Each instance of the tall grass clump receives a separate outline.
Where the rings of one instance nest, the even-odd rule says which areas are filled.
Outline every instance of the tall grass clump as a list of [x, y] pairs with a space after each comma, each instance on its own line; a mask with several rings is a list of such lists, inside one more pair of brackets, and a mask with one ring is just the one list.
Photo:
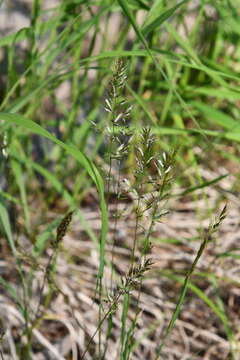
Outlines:
[[[0, 112], [0, 251], [1, 255], [0, 266], [0, 360], [35, 360], [36, 356], [60, 358], [110, 360], [114, 351], [116, 360], [147, 358], [167, 360], [177, 358], [223, 360], [223, 350], [231, 360], [239, 351], [239, 328], [237, 321], [239, 252], [237, 247], [239, 176], [240, 109], [239, 102], [239, 0], [159, 1], [134, 0], [128, 1], [63, 0], [55, 3], [35, 0], [25, 5], [0, 1], [0, 10], [7, 13], [6, 30], [0, 25]], [[227, 198], [233, 200], [229, 208], [230, 216], [219, 242], [212, 240], [226, 214], [226, 208], [210, 226], [206, 225]], [[62, 323], [70, 338], [71, 348], [65, 355], [56, 338], [62, 345], [68, 336], [51, 337], [47, 323]], [[12, 25], [11, 8], [25, 13], [28, 25], [21, 28], [7, 29]], [[71, 209], [78, 209], [74, 214], [74, 225], [65, 237], [73, 214]], [[201, 312], [199, 319], [192, 309], [196, 307]], [[210, 342], [206, 337], [206, 332], [212, 336]]]
[[[123, 360], [130, 359], [135, 347], [135, 334], [141, 314], [140, 305], [143, 282], [146, 273], [153, 267], [151, 238], [156, 225], [168, 213], [167, 204], [172, 192], [172, 186], [175, 181], [175, 166], [177, 151], [159, 151], [156, 135], [152, 133], [150, 127], [137, 127], [131, 125], [131, 115], [132, 107], [127, 99], [126, 87], [127, 75], [127, 64], [125, 60], [119, 58], [114, 65], [113, 74], [107, 86], [107, 96], [105, 102], [105, 109], [108, 114], [107, 123], [103, 129], [108, 140], [106, 157], [107, 167], [104, 196], [106, 200], [106, 206], [112, 227], [112, 231], [106, 241], [111, 243], [111, 254], [110, 259], [103, 255], [104, 247], [100, 240], [99, 272], [97, 282], [98, 302], [98, 322], [95, 330], [86, 343], [85, 347], [80, 356], [81, 360], [85, 359], [88, 354], [94, 354], [100, 359], [104, 359], [109, 349], [109, 342], [112, 336], [115, 319], [120, 319], [120, 341], [118, 353], [119, 359]], [[61, 241], [65, 235], [74, 213], [70, 211], [57, 226], [55, 239], [50, 242], [52, 249], [44, 269], [38, 263], [36, 257], [30, 254], [18, 255], [18, 249], [14, 249], [17, 268], [22, 284], [23, 296], [18, 304], [24, 315], [24, 328], [22, 334], [24, 340], [19, 347], [20, 358], [32, 359], [32, 345], [34, 331], [40, 327], [46, 312], [52, 302], [54, 293], [64, 294], [54, 280]], [[131, 197], [133, 204], [131, 216], [134, 220], [134, 228], [132, 236], [129, 240], [130, 250], [128, 261], [128, 270], [118, 278], [116, 271], [115, 249], [118, 225], [124, 214], [119, 211], [119, 202], [127, 196]], [[226, 215], [226, 206], [222, 211], [217, 221], [210, 225], [203, 237], [203, 241], [194, 261], [186, 275], [176, 308], [162, 338], [161, 342], [156, 352], [156, 359], [159, 359], [165, 342], [169, 336], [178, 317], [186, 295], [190, 278], [204, 250]], [[40, 286], [37, 300], [32, 298], [31, 289], [36, 269], [40, 269], [43, 273], [42, 282]], [[110, 264], [111, 274], [106, 287], [103, 286], [106, 264]], [[30, 265], [31, 271], [27, 278], [22, 264], [24, 260]], [[93, 342], [98, 334], [97, 348], [93, 348]], [[94, 169], [90, 162], [90, 169]], [[126, 167], [129, 162], [131, 168]], [[69, 148], [72, 153], [74, 148]]]

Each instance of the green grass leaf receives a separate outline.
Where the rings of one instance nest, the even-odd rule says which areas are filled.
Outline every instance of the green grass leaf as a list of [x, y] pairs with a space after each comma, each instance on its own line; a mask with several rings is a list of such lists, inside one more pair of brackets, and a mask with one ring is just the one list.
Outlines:
[[7, 46], [11, 46], [16, 43], [23, 40], [27, 39], [29, 35], [30, 30], [31, 29], [26, 27], [21, 29], [17, 32], [3, 37], [0, 39], [0, 47]]
[[108, 215], [107, 208], [104, 195], [104, 185], [103, 180], [98, 170], [91, 160], [89, 159], [81, 152], [76, 148], [71, 145], [68, 145], [61, 141], [51, 134], [46, 130], [36, 123], [20, 115], [14, 114], [4, 113], [0, 112], [0, 119], [5, 121], [11, 124], [19, 125], [32, 132], [39, 135], [47, 138], [55, 143], [65, 150], [68, 154], [75, 158], [87, 172], [95, 184], [98, 191], [99, 197], [99, 203], [101, 211], [101, 216], [102, 224], [100, 238], [100, 256], [99, 277], [102, 278], [103, 274], [104, 264], [105, 260], [105, 245], [108, 228]]
[[167, 10], [158, 16], [156, 17], [154, 15], [154, 21], [153, 19], [150, 23], [148, 18], [148, 24], [147, 24], [142, 28], [142, 32], [143, 36], [147, 36], [150, 32], [155, 30], [156, 29], [165, 21], [173, 15], [178, 8], [188, 1], [189, 0], [183, 0], [175, 6]]
[[220, 182], [220, 181], [230, 175], [228, 174], [224, 174], [226, 175], [222, 175], [210, 181], [203, 182], [202, 184], [191, 187], [178, 194], [174, 195], [177, 196], [183, 196], [187, 194], [191, 193], [199, 189], [200, 189], [211, 186], [216, 183]]
[[1, 198], [0, 201], [0, 218], [1, 224], [2, 229], [5, 234], [11, 249], [14, 255], [16, 252], [16, 250], [12, 233], [8, 212], [4, 203]]
[[[212, 301], [203, 291], [192, 282], [189, 282], [187, 286], [188, 288], [189, 289], [193, 291], [202, 301], [206, 303], [221, 321], [223, 323], [224, 327], [226, 330], [229, 337], [231, 337], [231, 330], [229, 327], [228, 320], [225, 314], [219, 306]], [[184, 283], [184, 277], [175, 275], [169, 272], [165, 271], [161, 272], [163, 276], [167, 276], [167, 277], [176, 281], [183, 285]]]
[[[47, 179], [57, 192], [61, 193], [60, 194], [66, 201], [71, 208], [77, 208], [78, 206], [77, 202], [75, 201], [73, 196], [65, 189], [63, 185], [52, 172], [49, 171], [45, 168], [39, 164], [30, 160], [31, 159], [19, 157], [19, 160], [25, 163], [32, 168], [42, 175], [45, 179]], [[84, 217], [83, 213], [80, 210], [80, 208], [76, 214], [79, 218], [82, 227], [86, 232], [91, 240], [96, 244], [97, 244], [97, 239], [95, 234], [91, 229], [87, 221]], [[41, 235], [39, 237], [41, 240]], [[37, 241], [38, 243], [38, 238]]]
[[182, 37], [174, 26], [170, 23], [166, 22], [165, 25], [166, 29], [168, 30], [171, 35], [179, 45], [182, 49], [184, 49], [186, 53], [190, 58], [192, 60], [197, 64], [201, 64], [201, 62], [197, 54], [187, 39]]
[[204, 87], [196, 87], [198, 88], [192, 87], [188, 87], [187, 90], [191, 97], [195, 97], [197, 95], [195, 94], [203, 95], [220, 99], [226, 99], [230, 101], [240, 100], [240, 92], [237, 91], [237, 89], [233, 89], [231, 90], [227, 88], [217, 88], [219, 89]]
[[24, 171], [18, 159], [18, 151], [17, 147], [13, 146], [11, 146], [11, 155], [14, 155], [11, 159], [11, 163], [12, 171], [14, 175], [16, 182], [17, 185], [19, 189], [21, 201], [21, 204], [23, 208], [26, 229], [30, 232], [30, 214], [28, 206], [26, 189], [25, 184], [24, 175]]
[[228, 130], [237, 130], [240, 134], [240, 124], [229, 115], [226, 114], [221, 111], [216, 109], [209, 105], [200, 102], [194, 101], [193, 100], [190, 104], [194, 107], [196, 108], [205, 116], [207, 120], [212, 122], [213, 124], [218, 125]]
[[138, 25], [137, 24], [135, 19], [128, 5], [128, 2], [125, 0], [118, 0], [118, 2], [122, 9], [125, 14], [129, 20], [133, 27], [139, 39], [144, 45], [147, 51], [149, 51], [149, 55], [151, 55], [148, 45]]

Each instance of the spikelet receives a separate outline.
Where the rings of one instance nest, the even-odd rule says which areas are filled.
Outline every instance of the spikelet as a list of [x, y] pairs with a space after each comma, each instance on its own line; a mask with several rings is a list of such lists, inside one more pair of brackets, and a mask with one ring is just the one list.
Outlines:
[[[129, 137], [131, 136], [131, 132], [128, 125], [130, 118], [132, 106], [127, 101], [124, 94], [124, 90], [126, 86], [127, 76], [127, 65], [125, 59], [119, 59], [115, 62], [114, 66], [112, 78], [111, 78], [107, 87], [107, 95], [105, 99], [105, 104], [104, 108], [107, 112], [111, 114], [110, 119], [109, 126], [106, 127], [108, 137], [112, 140], [110, 141], [115, 144], [115, 150], [111, 149], [113, 153], [111, 155], [112, 158], [120, 159], [128, 153]], [[124, 137], [127, 136], [127, 139]]]
[[123, 293], [129, 293], [137, 286], [138, 286], [146, 271], [150, 270], [153, 263], [151, 258], [142, 258], [139, 264], [134, 265], [130, 267], [128, 274], [123, 278], [121, 278], [121, 280], [122, 286], [119, 288], [121, 289]]
[[72, 219], [72, 216], [74, 211], [70, 211], [62, 220], [57, 228], [57, 232], [55, 240], [52, 242], [52, 246], [55, 248], [57, 248], [59, 244], [62, 240], [66, 233]]
[[215, 233], [219, 228], [223, 220], [226, 218], [227, 214], [227, 205], [226, 203], [222, 210], [220, 214], [214, 222], [210, 224], [208, 229], [207, 232], [208, 236], [208, 240], [212, 239], [211, 238], [211, 235]]

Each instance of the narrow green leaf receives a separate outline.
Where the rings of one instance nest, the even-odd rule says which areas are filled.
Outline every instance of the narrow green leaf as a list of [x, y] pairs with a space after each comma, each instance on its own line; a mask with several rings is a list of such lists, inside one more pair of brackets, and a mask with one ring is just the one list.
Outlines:
[[138, 4], [138, 9], [140, 9], [149, 10], [150, 8], [147, 2], [148, 1], [138, 0], [131, 0], [135, 2], [134, 3]]
[[18, 98], [13, 102], [11, 104], [8, 108], [7, 106], [7, 111], [14, 113], [20, 110], [35, 97], [44, 89], [46, 89], [48, 85], [54, 78], [53, 76], [49, 76], [37, 86], [29, 91], [28, 93]]
[[142, 30], [143, 36], [147, 36], [150, 32], [155, 30], [157, 28], [165, 21], [174, 14], [177, 9], [189, 0], [184, 0], [180, 2], [180, 3], [173, 7], [167, 10], [154, 19], [153, 21], [148, 24], [144, 26]]
[[8, 212], [5, 205], [1, 199], [0, 200], [0, 219], [3, 231], [4, 232], [6, 236], [10, 246], [13, 253], [14, 254], [16, 253], [16, 249], [15, 246], [11, 229], [10, 221], [9, 219]]
[[211, 106], [200, 102], [192, 101], [190, 104], [196, 108], [202, 113], [203, 113], [208, 120], [214, 123], [221, 126], [225, 129], [230, 130], [238, 130], [239, 133], [240, 131], [240, 124], [236, 121], [230, 116], [226, 114], [219, 110], [215, 109]]
[[[61, 195], [66, 201], [71, 208], [77, 208], [77, 204], [72, 195], [66, 190], [61, 182], [57, 179], [55, 175], [39, 164], [30, 160], [31, 159], [25, 158], [25, 159], [21, 157], [19, 160], [24, 162], [38, 172], [50, 182], [56, 191], [58, 191]], [[87, 221], [82, 213], [79, 208], [79, 211], [75, 214], [78, 215], [81, 224], [83, 229], [84, 229], [89, 236], [90, 239], [96, 244], [97, 244], [97, 239], [95, 234], [90, 227]]]
[[204, 87], [198, 87], [196, 88], [192, 87], [188, 87], [187, 90], [191, 96], [198, 94], [203, 95], [205, 95], [209, 97], [213, 97], [221, 99], [226, 99], [231, 101], [240, 100], [240, 92], [233, 90], [232, 90], [225, 88], [224, 89], [218, 88], [219, 89]]
[[179, 33], [174, 27], [171, 23], [167, 22], [165, 24], [166, 28], [169, 32], [175, 39], [178, 44], [184, 49], [187, 55], [198, 64], [201, 64], [201, 62], [197, 54], [193, 48], [191, 46], [187, 39], [182, 37]]
[[0, 47], [5, 46], [12, 46], [13, 43], [16, 43], [25, 39], [28, 38], [29, 34], [30, 28], [22, 28], [17, 32], [6, 36], [1, 38], [0, 41]]
[[145, 46], [147, 51], [149, 51], [149, 54], [151, 56], [150, 50], [149, 50], [148, 45], [139, 27], [138, 26], [132, 13], [128, 6], [128, 2], [125, 0], [118, 0], [118, 2], [126, 15], [131, 23], [139, 39], [144, 45]]
[[35, 240], [34, 246], [32, 251], [32, 255], [35, 257], [40, 256], [46, 248], [49, 239], [53, 238], [54, 235], [53, 232], [57, 227], [59, 225], [60, 221], [59, 219], [54, 219], [46, 228], [43, 232], [36, 237], [36, 242]]
[[20, 115], [0, 112], [0, 119], [4, 120], [10, 124], [14, 124], [22, 126], [32, 132], [45, 137], [57, 144], [62, 148], [69, 154], [75, 158], [85, 169], [95, 184], [98, 190], [102, 224], [100, 238], [100, 256], [99, 277], [102, 278], [103, 274], [104, 267], [105, 261], [105, 245], [108, 228], [108, 217], [107, 208], [104, 195], [104, 185], [103, 180], [98, 170], [91, 160], [86, 157], [85, 155], [72, 145], [68, 145], [61, 141], [51, 134], [46, 130], [31, 120], [27, 119]]
[[19, 303], [19, 295], [13, 286], [11, 286], [11, 284], [5, 280], [0, 275], [0, 285], [6, 289], [6, 290], [12, 298], [13, 299], [15, 300], [18, 305]]
[[225, 174], [225, 175], [220, 176], [210, 181], [207, 181], [201, 184], [187, 189], [180, 193], [175, 195], [176, 196], [183, 196], [187, 194], [191, 193], [199, 189], [200, 189], [211, 186], [212, 185], [219, 182], [220, 181], [228, 176], [229, 176], [229, 174]]
[[[187, 285], [187, 287], [191, 290], [196, 293], [197, 296], [201, 299], [208, 305], [221, 321], [224, 325], [224, 327], [228, 329], [230, 333], [231, 329], [230, 331], [228, 324], [228, 321], [225, 314], [223, 312], [207, 295], [195, 285], [194, 286], [193, 282], [189, 282]], [[170, 278], [177, 281], [178, 282], [183, 285], [184, 283], [184, 277], [181, 277], [173, 274], [169, 272], [161, 272], [162, 275]]]
[[[226, 252], [218, 254], [217, 253], [217, 257], [230, 257], [234, 259], [238, 259], [239, 261], [240, 257], [240, 254], [238, 253], [236, 253], [232, 251], [230, 252]], [[239, 249], [235, 250], [238, 251], [239, 251]]]
[[18, 160], [18, 154], [17, 149], [12, 146], [11, 149], [11, 153], [14, 157], [14, 159], [12, 159], [11, 164], [12, 170], [18, 187], [20, 192], [21, 203], [23, 208], [25, 223], [27, 230], [30, 231], [30, 215], [28, 207], [26, 190], [25, 186], [23, 170]]
[[137, 102], [143, 110], [149, 119], [154, 125], [156, 122], [155, 118], [153, 116], [141, 96], [136, 93], [131, 87], [127, 85], [127, 88], [129, 91], [134, 97]]
[[146, 16], [143, 26], [143, 28], [145, 27], [155, 20], [158, 16], [163, 10], [164, 6], [163, 0], [155, 0], [152, 5]]
[[6, 192], [0, 190], [0, 197], [2, 197], [14, 203], [15, 204], [19, 204], [19, 203], [18, 199], [14, 197]]

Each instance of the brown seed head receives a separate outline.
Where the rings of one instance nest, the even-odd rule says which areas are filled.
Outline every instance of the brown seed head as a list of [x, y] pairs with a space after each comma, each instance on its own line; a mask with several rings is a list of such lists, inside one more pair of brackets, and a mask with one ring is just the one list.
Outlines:
[[57, 246], [61, 241], [65, 235], [69, 226], [70, 222], [71, 222], [73, 213], [75, 211], [71, 211], [64, 217], [57, 228], [57, 233], [55, 241], [55, 246]]

